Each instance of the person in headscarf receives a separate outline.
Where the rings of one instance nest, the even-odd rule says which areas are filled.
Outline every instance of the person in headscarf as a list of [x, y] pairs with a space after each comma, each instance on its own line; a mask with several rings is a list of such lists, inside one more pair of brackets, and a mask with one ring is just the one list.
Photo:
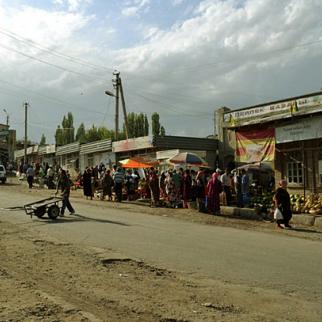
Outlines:
[[158, 175], [157, 174], [154, 168], [152, 167], [150, 170], [148, 178], [148, 183], [151, 193], [151, 207], [158, 207], [159, 205], [160, 192]]
[[212, 176], [207, 185], [207, 206], [208, 210], [210, 213], [215, 215], [220, 213], [220, 194], [222, 191], [222, 184], [220, 180], [219, 179], [219, 174], [215, 172]]
[[188, 201], [189, 201], [191, 197], [191, 193], [192, 181], [190, 174], [190, 172], [188, 169], [183, 172], [183, 174], [181, 184], [181, 193], [183, 205], [183, 208], [188, 208]]
[[169, 171], [166, 177], [165, 182], [165, 189], [167, 197], [170, 207], [175, 208], [177, 205], [177, 196], [175, 184], [172, 177], [173, 177], [173, 173], [170, 171]]
[[108, 168], [102, 178], [101, 182], [103, 193], [103, 199], [107, 196], [109, 201], [113, 200], [112, 199], [112, 188], [114, 185], [114, 181], [112, 177], [110, 172], [112, 172]]
[[206, 210], [205, 203], [205, 199], [206, 181], [206, 177], [204, 171], [200, 170], [199, 170], [196, 176], [196, 194], [198, 209], [199, 212], [205, 212]]
[[290, 224], [289, 226], [289, 221], [291, 220], [292, 216], [290, 197], [289, 193], [287, 191], [287, 181], [285, 180], [280, 180], [279, 183], [279, 187], [276, 191], [273, 200], [274, 198], [275, 207], [279, 209], [283, 215], [283, 219], [279, 219], [277, 220], [277, 224], [278, 228], [291, 228]]
[[90, 168], [86, 168], [83, 175], [83, 188], [84, 196], [85, 196], [87, 200], [89, 196], [90, 197], [92, 201], [93, 196], [92, 185], [92, 173]]

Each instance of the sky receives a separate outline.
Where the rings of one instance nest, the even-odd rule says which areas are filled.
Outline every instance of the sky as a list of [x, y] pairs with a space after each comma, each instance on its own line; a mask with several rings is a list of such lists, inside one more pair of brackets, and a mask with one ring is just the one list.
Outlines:
[[[22, 139], [24, 135], [24, 102], [28, 102], [28, 139], [38, 143], [43, 133], [48, 143], [54, 143], [54, 136], [57, 126], [68, 112], [73, 112], [75, 129], [83, 122], [87, 129], [93, 125], [114, 129], [115, 99], [104, 94], [105, 90], [113, 91], [113, 72], [118, 71], [122, 80], [127, 112], [146, 113], [150, 119], [152, 113], [159, 112], [161, 124], [169, 135], [204, 137], [214, 134], [214, 111], [223, 106], [234, 109], [319, 91], [322, 85], [322, 0], [29, 0], [0, 0], [0, 123], [5, 123], [8, 113], [10, 127], [17, 130], [17, 138]], [[123, 121], [122, 107], [119, 119]]]

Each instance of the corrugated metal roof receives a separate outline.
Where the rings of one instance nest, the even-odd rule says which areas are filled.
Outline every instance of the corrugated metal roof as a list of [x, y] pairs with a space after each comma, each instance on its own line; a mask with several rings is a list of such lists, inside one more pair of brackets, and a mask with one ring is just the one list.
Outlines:
[[75, 142], [62, 146], [57, 147], [56, 152], [56, 156], [64, 155], [74, 153], [76, 153], [80, 151], [80, 146], [79, 142]]
[[168, 149], [180, 149], [200, 151], [216, 151], [218, 147], [218, 140], [214, 139], [200, 138], [189, 137], [173, 136], [157, 136], [153, 137], [153, 146], [157, 148]]
[[53, 143], [52, 145], [39, 146], [38, 155], [53, 154], [56, 152], [56, 147]]
[[81, 155], [93, 153], [97, 152], [112, 151], [112, 141], [109, 139], [104, 139], [106, 140], [102, 140], [89, 143], [85, 144], [82, 144], [80, 147], [80, 153]]

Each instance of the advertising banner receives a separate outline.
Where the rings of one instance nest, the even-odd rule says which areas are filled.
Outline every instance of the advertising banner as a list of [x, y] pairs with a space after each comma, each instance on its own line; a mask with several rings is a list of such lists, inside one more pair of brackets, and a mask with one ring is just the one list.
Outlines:
[[302, 141], [305, 140], [322, 138], [322, 126], [321, 128], [322, 121], [322, 117], [317, 117], [313, 118], [308, 118], [308, 119], [281, 127], [276, 127], [276, 143], [282, 143]]
[[235, 160], [238, 162], [244, 162], [249, 163], [269, 161], [273, 161], [275, 154], [275, 130], [272, 128], [262, 130], [242, 130], [236, 132], [236, 145]]

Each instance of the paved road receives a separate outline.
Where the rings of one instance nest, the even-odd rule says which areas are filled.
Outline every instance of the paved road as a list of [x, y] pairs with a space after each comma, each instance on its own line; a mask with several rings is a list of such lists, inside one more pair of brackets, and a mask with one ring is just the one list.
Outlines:
[[[230, 228], [212, 226], [186, 222], [167, 217], [151, 216], [130, 211], [131, 205], [126, 209], [109, 208], [72, 200], [77, 211], [77, 215], [63, 218], [56, 222], [34, 218], [32, 220], [21, 211], [12, 211], [0, 210], [0, 219], [12, 222], [49, 235], [64, 241], [104, 248], [111, 248], [127, 256], [145, 261], [165, 268], [199, 274], [224, 281], [262, 287], [281, 288], [288, 292], [293, 292], [317, 299], [322, 298], [322, 242], [302, 239], [273, 234], [247, 231]], [[0, 207], [16, 206], [38, 199], [36, 194], [32, 193], [28, 196], [10, 191], [3, 188], [0, 192]]]

